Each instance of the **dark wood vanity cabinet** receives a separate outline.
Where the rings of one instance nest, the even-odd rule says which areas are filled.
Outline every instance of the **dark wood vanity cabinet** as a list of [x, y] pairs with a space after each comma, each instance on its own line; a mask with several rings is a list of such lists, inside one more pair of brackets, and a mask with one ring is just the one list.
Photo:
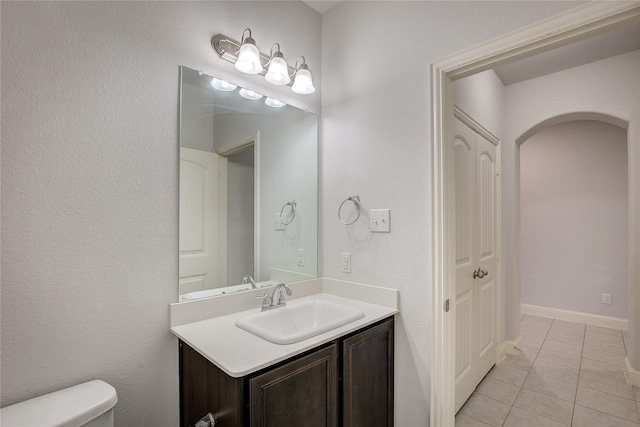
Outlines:
[[216, 426], [246, 427], [360, 427], [393, 426], [393, 318], [391, 317], [312, 350], [242, 378], [232, 378], [184, 343], [180, 341], [180, 409], [181, 427], [190, 427], [210, 411], [216, 417]]

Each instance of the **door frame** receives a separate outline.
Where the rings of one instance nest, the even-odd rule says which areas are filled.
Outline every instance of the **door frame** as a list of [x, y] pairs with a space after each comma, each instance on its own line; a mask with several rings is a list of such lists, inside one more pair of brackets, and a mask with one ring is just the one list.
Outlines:
[[[254, 269], [253, 275], [256, 281], [259, 281], [260, 275], [260, 132], [258, 129], [256, 132], [245, 137], [226, 144], [212, 151], [225, 158], [243, 149], [253, 146], [254, 158], [254, 257], [253, 261]], [[227, 178], [225, 169], [224, 178], [219, 181], [224, 183], [224, 189], [220, 190], [221, 199], [218, 207], [225, 212], [220, 214], [220, 218], [224, 218], [224, 230], [220, 230], [220, 244], [226, 248], [227, 242], [227, 217], [226, 213], [227, 207]], [[225, 257], [224, 261], [226, 270], [226, 250], [224, 251]]]
[[431, 119], [432, 195], [433, 200], [432, 223], [432, 316], [430, 390], [430, 426], [453, 426], [455, 421], [455, 316], [448, 309], [448, 302], [455, 298], [455, 231], [454, 211], [455, 193], [453, 162], [453, 154], [448, 143], [453, 131], [454, 104], [451, 82], [515, 60], [530, 56], [581, 40], [637, 20], [640, 15], [640, 4], [636, 2], [615, 3], [605, 2], [590, 2], [458, 53], [431, 64], [430, 77]]

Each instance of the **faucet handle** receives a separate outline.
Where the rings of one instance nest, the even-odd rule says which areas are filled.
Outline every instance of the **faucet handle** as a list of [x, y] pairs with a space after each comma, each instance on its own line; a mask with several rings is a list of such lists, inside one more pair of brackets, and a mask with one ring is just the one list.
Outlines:
[[270, 296], [266, 293], [263, 295], [256, 296], [256, 299], [262, 300], [261, 312], [262, 311], [266, 311], [271, 304], [271, 300]]

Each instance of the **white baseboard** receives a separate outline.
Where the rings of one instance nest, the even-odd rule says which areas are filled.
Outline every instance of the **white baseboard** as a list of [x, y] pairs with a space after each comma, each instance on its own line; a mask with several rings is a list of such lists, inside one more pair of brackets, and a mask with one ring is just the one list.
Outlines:
[[522, 337], [521, 336], [514, 340], [509, 340], [503, 341], [499, 348], [499, 353], [497, 359], [497, 363], [498, 365], [504, 360], [507, 355], [518, 356], [520, 352], [521, 344]]
[[639, 389], [640, 385], [640, 371], [633, 369], [630, 364], [628, 357], [625, 357], [625, 377], [628, 384]]
[[567, 310], [525, 304], [521, 304], [521, 313], [526, 314], [574, 322], [583, 323], [590, 325], [628, 331], [628, 319], [606, 316]]

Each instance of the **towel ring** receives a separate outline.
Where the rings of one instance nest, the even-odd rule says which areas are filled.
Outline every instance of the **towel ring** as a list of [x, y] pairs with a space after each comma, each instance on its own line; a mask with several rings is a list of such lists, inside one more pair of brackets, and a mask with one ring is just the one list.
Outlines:
[[[360, 215], [360, 200], [359, 196], [355, 195], [349, 197], [343, 201], [340, 205], [338, 209], [338, 218], [341, 223], [345, 225], [350, 225], [354, 223], [359, 219]], [[346, 202], [348, 202], [348, 201], [352, 202], [356, 208], [357, 214], [356, 218], [353, 221], [349, 222], [345, 222], [342, 218], [341, 214], [341, 210]]]
[[282, 225], [289, 225], [294, 220], [296, 213], [296, 209], [297, 201], [293, 200], [288, 202], [282, 207], [280, 214], [280, 218], [282, 219], [283, 217], [284, 210], [285, 210], [287, 206], [291, 206], [291, 210], [292, 214], [291, 218], [289, 222], [285, 222], [285, 220], [282, 220]]

